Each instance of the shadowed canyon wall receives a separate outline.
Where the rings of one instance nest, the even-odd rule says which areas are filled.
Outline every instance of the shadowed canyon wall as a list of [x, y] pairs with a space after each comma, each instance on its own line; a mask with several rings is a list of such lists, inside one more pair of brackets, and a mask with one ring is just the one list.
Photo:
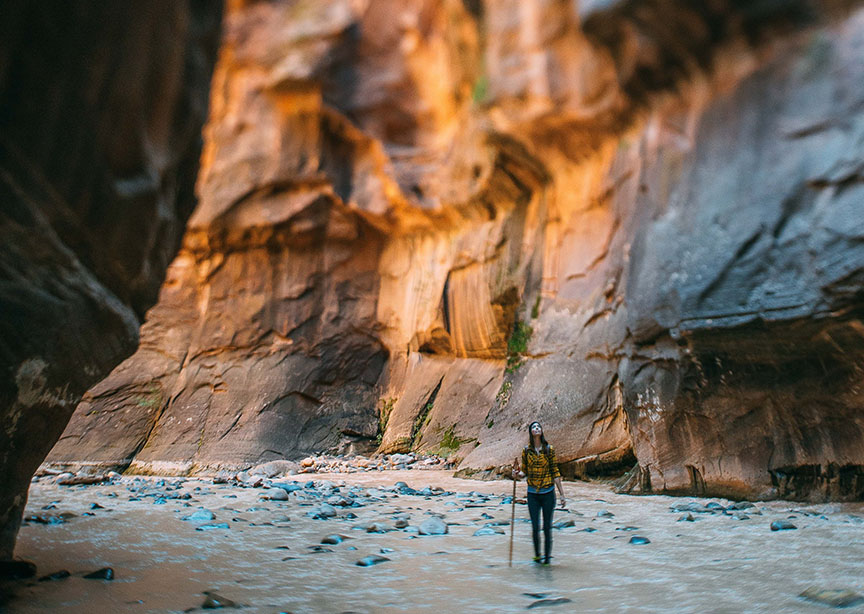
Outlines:
[[570, 475], [630, 471], [623, 487], [631, 492], [711, 493], [738, 497], [864, 498], [862, 291], [864, 279], [864, 13], [855, 2], [624, 2], [407, 0], [387, 2], [230, 2], [213, 88], [198, 187], [200, 201], [133, 355], [87, 393], [48, 461], [56, 466], [185, 473], [333, 450], [425, 451], [453, 456], [467, 474], [507, 464], [524, 445], [526, 423], [539, 418]]
[[179, 248], [186, 221], [195, 206], [194, 185], [202, 147], [201, 128], [207, 116], [209, 85], [219, 40], [221, 8], [217, 3], [161, 1], [133, 7], [125, 3], [65, 2], [29, 2], [12, 0], [0, 7], [0, 358], [0, 559], [10, 558], [32, 475], [62, 432], [83, 393], [135, 350], [143, 312], [155, 302], [167, 267]]

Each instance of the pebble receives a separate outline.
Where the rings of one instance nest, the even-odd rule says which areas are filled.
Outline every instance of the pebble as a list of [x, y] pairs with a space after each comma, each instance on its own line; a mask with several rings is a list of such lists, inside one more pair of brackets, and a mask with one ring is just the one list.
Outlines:
[[395, 521], [394, 526], [397, 529], [403, 529], [409, 526], [409, 523], [407, 519], [404, 518], [400, 518]]
[[694, 522], [695, 520], [692, 514], [688, 512], [688, 513], [679, 517], [677, 521], [679, 522], [683, 521], [690, 522]]
[[369, 555], [360, 560], [355, 563], [357, 566], [366, 567], [372, 566], [380, 563], [390, 561], [390, 559], [386, 557], [377, 555]]
[[105, 567], [90, 573], [83, 576], [86, 579], [97, 579], [106, 580], [110, 581], [114, 579], [114, 570], [109, 567]]
[[634, 535], [630, 538], [629, 543], [635, 545], [642, 545], [649, 544], [652, 542], [648, 538]]
[[571, 519], [567, 518], [569, 519], [564, 519], [557, 521], [552, 524], [552, 529], [561, 529], [575, 526], [575, 522]]
[[792, 523], [785, 520], [779, 520], [771, 522], [770, 527], [771, 531], [792, 530], [797, 529], [797, 526]]
[[601, 510], [601, 511], [597, 513], [597, 517], [600, 518], [613, 518], [614, 514], [613, 513], [608, 511], [609, 510]]
[[473, 533], [473, 536], [480, 536], [500, 534], [504, 534], [504, 531], [495, 529], [491, 527], [484, 527], [477, 530]]

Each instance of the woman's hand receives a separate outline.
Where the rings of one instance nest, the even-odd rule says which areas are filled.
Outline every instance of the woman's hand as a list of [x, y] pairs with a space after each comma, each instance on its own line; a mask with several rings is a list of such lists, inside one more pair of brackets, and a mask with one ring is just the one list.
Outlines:
[[563, 494], [560, 497], [561, 508], [564, 509], [568, 508], [567, 507], [566, 499]]
[[512, 466], [512, 470], [511, 475], [514, 480], [519, 479], [524, 476], [520, 469], [520, 465], [518, 457], [516, 457]]

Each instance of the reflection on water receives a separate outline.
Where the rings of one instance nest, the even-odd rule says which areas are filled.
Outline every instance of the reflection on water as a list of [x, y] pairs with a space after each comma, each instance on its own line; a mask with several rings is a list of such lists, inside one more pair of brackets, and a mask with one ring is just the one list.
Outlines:
[[[310, 476], [314, 480], [346, 485], [339, 492], [366, 490], [372, 500], [361, 507], [337, 508], [338, 517], [319, 521], [306, 516], [320, 501], [293, 492], [288, 501], [261, 501], [261, 491], [188, 479], [181, 488], [194, 498], [155, 504], [152, 497], [131, 502], [127, 483], [74, 488], [34, 483], [26, 515], [71, 511], [79, 516], [59, 525], [30, 524], [21, 528], [16, 556], [36, 562], [40, 576], [66, 568], [74, 575], [66, 580], [30, 583], [17, 591], [20, 597], [7, 608], [10, 613], [180, 612], [202, 606], [204, 590], [212, 590], [256, 612], [490, 612], [517, 612], [542, 599], [570, 599], [541, 609], [550, 612], [825, 612], [825, 606], [802, 601], [797, 594], [810, 586], [864, 590], [864, 505], [771, 502], [746, 511], [749, 520], [722, 514], [694, 513], [695, 522], [677, 521], [683, 514], [668, 509], [687, 500], [661, 496], [641, 497], [617, 495], [600, 485], [567, 483], [570, 512], [556, 511], [555, 519], [572, 518], [576, 526], [554, 531], [553, 566], [534, 566], [526, 505], [518, 505], [513, 568], [508, 567], [509, 526], [500, 534], [473, 536], [483, 524], [510, 520], [510, 505], [501, 501], [511, 490], [510, 482], [475, 482], [452, 478], [449, 471], [404, 472]], [[201, 506], [216, 513], [214, 523], [227, 522], [230, 528], [196, 532], [196, 524], [180, 519]], [[456, 493], [448, 496], [422, 497], [381, 490], [402, 479], [417, 490], [431, 484]], [[443, 514], [450, 527], [447, 536], [418, 536], [412, 532], [431, 512]], [[409, 518], [410, 528], [380, 534], [368, 533], [355, 527], [372, 522], [392, 523], [399, 514]], [[116, 569], [114, 582], [87, 580], [80, 576], [106, 565]], [[316, 553], [309, 548], [331, 533], [350, 538]], [[363, 556], [382, 553], [391, 560], [368, 568], [354, 565]], [[771, 520], [791, 518], [798, 530], [771, 532]], [[649, 545], [630, 545], [633, 534], [651, 539]], [[105, 506], [88, 515], [92, 502]], [[610, 518], [596, 516], [605, 509], [615, 515]], [[864, 613], [863, 606], [844, 610]], [[485, 500], [479, 493], [496, 495]], [[56, 509], [41, 510], [54, 502]]]

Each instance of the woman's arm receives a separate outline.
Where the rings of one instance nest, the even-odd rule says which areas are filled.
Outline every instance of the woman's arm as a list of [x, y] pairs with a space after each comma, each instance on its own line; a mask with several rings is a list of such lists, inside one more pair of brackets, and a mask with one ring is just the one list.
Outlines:
[[554, 482], [560, 494], [561, 507], [566, 509], [566, 498], [564, 493], [562, 480], [560, 476], [554, 478]]
[[554, 449], [550, 449], [550, 459], [551, 465], [550, 469], [553, 477], [554, 483], [560, 493], [561, 507], [566, 509], [566, 498], [564, 493], [562, 480], [560, 476], [560, 473], [555, 456]]

